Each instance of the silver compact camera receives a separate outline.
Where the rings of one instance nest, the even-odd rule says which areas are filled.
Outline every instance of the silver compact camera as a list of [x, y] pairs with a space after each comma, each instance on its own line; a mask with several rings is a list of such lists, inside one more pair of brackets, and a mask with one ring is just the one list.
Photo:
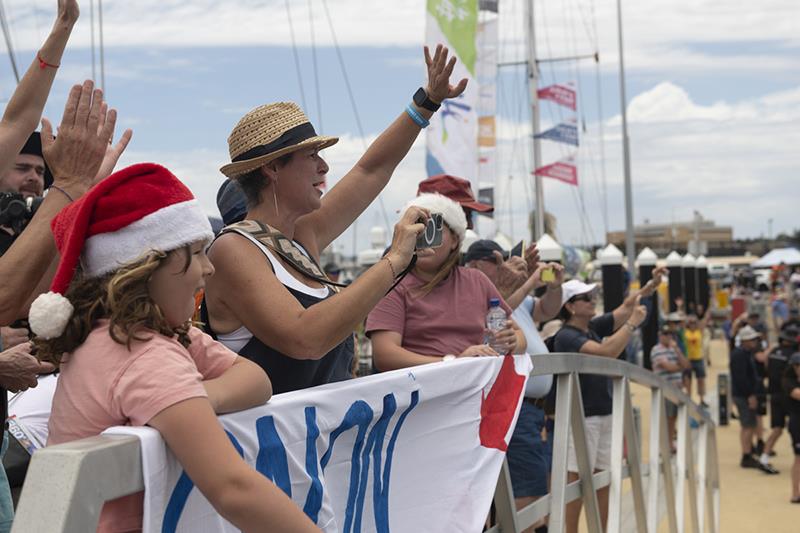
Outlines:
[[432, 213], [426, 224], [425, 231], [417, 237], [416, 249], [433, 248], [440, 247], [442, 243], [443, 227], [443, 217], [441, 213]]

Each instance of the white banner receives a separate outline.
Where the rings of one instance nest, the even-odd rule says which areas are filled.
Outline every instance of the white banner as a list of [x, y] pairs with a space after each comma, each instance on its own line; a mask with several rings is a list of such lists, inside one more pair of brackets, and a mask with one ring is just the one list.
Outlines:
[[[230, 438], [246, 461], [285, 491], [326, 533], [397, 532], [479, 532], [486, 519], [508, 443], [515, 424], [531, 364], [529, 356], [472, 358], [432, 364], [274, 396], [266, 406], [219, 417]], [[145, 485], [144, 533], [153, 533], [238, 531], [220, 517], [194, 486], [157, 432], [150, 428], [117, 427], [105, 433], [136, 435], [141, 439]]]
[[450, 78], [456, 83], [463, 78], [469, 79], [466, 90], [457, 98], [445, 100], [438, 112], [434, 114], [427, 129], [426, 138], [427, 151], [426, 164], [428, 176], [446, 173], [469, 180], [474, 191], [478, 191], [478, 119], [479, 89], [477, 81], [477, 67], [478, 55], [476, 41], [478, 22], [478, 0], [427, 0], [426, 42], [432, 54], [437, 44], [444, 44], [459, 59]]

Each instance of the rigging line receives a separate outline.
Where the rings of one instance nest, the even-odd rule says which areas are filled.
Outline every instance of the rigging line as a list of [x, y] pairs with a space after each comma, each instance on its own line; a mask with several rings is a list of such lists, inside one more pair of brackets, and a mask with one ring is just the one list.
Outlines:
[[[579, 122], [584, 124], [585, 118], [585, 107], [583, 99], [583, 92], [581, 86], [581, 79], [582, 79], [580, 62], [574, 61], [572, 64], [574, 74], [576, 81], [576, 88], [578, 95], [579, 107], [580, 111], [579, 116]], [[575, 23], [569, 23], [569, 34], [573, 50], [573, 55], [577, 55], [577, 47], [578, 49], [577, 38], [574, 29]], [[592, 164], [590, 167], [591, 179], [599, 190], [598, 180], [595, 166]], [[583, 188], [580, 181], [578, 186], [583, 205]], [[588, 144], [584, 144], [583, 149], [590, 152]], [[598, 197], [598, 204], [602, 213], [602, 205]], [[591, 220], [588, 220], [590, 229], [592, 227]], [[590, 154], [589, 161], [593, 163], [593, 159]], [[584, 204], [584, 214], [587, 216]], [[572, 16], [569, 21], [572, 22]], [[579, 0], [575, 0], [576, 4]], [[576, 127], [580, 127], [579, 123]]]
[[[595, 62], [595, 69], [598, 117], [599, 143], [601, 163], [600, 167], [601, 169], [603, 208], [605, 228], [605, 232], [607, 236], [609, 230], [608, 219], [608, 192], [607, 187], [606, 164], [604, 129], [603, 124], [604, 120], [604, 116], [602, 104], [602, 94], [601, 71], [599, 61]], [[594, 44], [596, 52], [599, 52], [599, 37], [597, 27], [597, 19], [595, 9], [595, 2], [592, 0], [591, 5], [592, 24], [594, 29], [595, 40]]]
[[90, 0], [89, 4], [90, 10], [90, 40], [91, 54], [92, 76], [92, 81], [96, 80], [96, 56], [95, 33], [95, 19], [94, 8], [95, 0]]
[[319, 126], [320, 134], [324, 132], [322, 113], [321, 95], [319, 87], [319, 77], [317, 59], [317, 53], [315, 41], [315, 35], [314, 20], [312, 6], [312, 0], [308, 0], [309, 23], [312, 53], [312, 59], [314, 78], [314, 83], [316, 96], [317, 116]]
[[[352, 88], [341, 50], [338, 41], [330, 13], [326, 0], [322, 0], [324, 9], [332, 37], [338, 60], [340, 66], [358, 130], [364, 150], [366, 151], [368, 147], [364, 130], [354, 96]], [[379, 205], [386, 229], [390, 231], [391, 227], [383, 199], [382, 194], [379, 192], [378, 197]]]
[[0, 0], [0, 23], [4, 36], [8, 53], [12, 68], [17, 83], [18, 85], [20, 79], [15, 56], [7, 22], [4, 2]]
[[285, 6], [288, 22], [295, 66], [300, 92], [301, 101], [303, 109], [307, 109], [304, 87], [300, 62], [298, 49], [297, 47], [291, 13], [289, 0], [285, 0]]
[[[596, 34], [592, 32], [589, 23], [584, 15], [583, 6], [580, 0], [576, 0], [577, 9], [580, 15], [584, 28], [586, 32], [587, 38], [590, 43], [596, 43], [597, 39]], [[594, 26], [594, 30], [596, 33], [596, 26]]]
[[39, 19], [38, 14], [38, 0], [33, 0], [33, 11], [34, 25], [37, 35], [37, 42], [42, 42], [41, 28]]
[[98, 12], [99, 34], [99, 45], [100, 67], [101, 87], [104, 93], [104, 98], [108, 98], [108, 94], [105, 81], [104, 43], [103, 7], [103, 0], [98, 0]]

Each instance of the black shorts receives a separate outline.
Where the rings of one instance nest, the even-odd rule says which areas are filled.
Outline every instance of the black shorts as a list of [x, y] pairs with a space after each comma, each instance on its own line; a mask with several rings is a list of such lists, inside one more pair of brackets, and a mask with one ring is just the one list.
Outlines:
[[767, 398], [765, 394], [757, 394], [757, 401], [758, 405], [756, 411], [759, 416], [763, 416], [767, 415]]
[[786, 427], [787, 420], [786, 420], [789, 414], [785, 406], [784, 402], [780, 397], [770, 399], [770, 428], [782, 428]]
[[789, 418], [789, 432], [791, 437], [793, 449], [796, 456], [800, 456], [800, 414], [791, 414]]

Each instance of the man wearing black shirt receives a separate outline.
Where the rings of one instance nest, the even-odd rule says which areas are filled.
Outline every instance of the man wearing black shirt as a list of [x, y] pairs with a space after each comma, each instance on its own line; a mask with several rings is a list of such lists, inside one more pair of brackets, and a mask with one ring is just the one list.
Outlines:
[[800, 503], [800, 352], [795, 352], [789, 360], [790, 369], [787, 369], [783, 382], [783, 389], [785, 396], [787, 410], [789, 413], [789, 432], [792, 439], [792, 443], [794, 452], [794, 459], [791, 476], [792, 488], [792, 496], [790, 501], [793, 503]]
[[[562, 285], [562, 301], [561, 318], [565, 321], [564, 326], [555, 336], [554, 351], [587, 354], [615, 359], [624, 351], [634, 332], [643, 322], [647, 315], [646, 307], [639, 304], [641, 296], [648, 296], [654, 292], [660, 282], [660, 275], [656, 274], [654, 280], [612, 312], [595, 317], [595, 284], [588, 285], [574, 279]], [[583, 374], [579, 377], [581, 394], [586, 420], [586, 431], [590, 462], [595, 472], [610, 468], [610, 449], [612, 400], [611, 381], [603, 376]], [[568, 533], [577, 533], [582, 503], [580, 499], [567, 505], [566, 516], [566, 529]], [[568, 483], [579, 479], [574, 443], [571, 438], [568, 444]], [[607, 521], [608, 509], [608, 487], [596, 491], [604, 530]]]
[[755, 433], [758, 402], [757, 395], [760, 391], [759, 385], [760, 383], [754, 356], [760, 345], [761, 335], [748, 325], [741, 328], [738, 335], [739, 346], [730, 353], [730, 371], [732, 386], [732, 396], [738, 412], [741, 426], [740, 433], [740, 442], [742, 451], [741, 468], [756, 468], [768, 473], [778, 473], [774, 471], [768, 471], [753, 455], [753, 448], [752, 441]]
[[768, 389], [770, 401], [770, 422], [771, 432], [766, 441], [763, 452], [759, 459], [762, 464], [767, 464], [772, 453], [776, 442], [782, 433], [783, 429], [786, 425], [788, 416], [785, 397], [782, 386], [783, 378], [787, 368], [789, 359], [798, 349], [798, 338], [800, 331], [788, 328], [783, 330], [779, 334], [779, 346], [772, 349], [769, 353], [763, 352], [766, 356], [768, 383]]

